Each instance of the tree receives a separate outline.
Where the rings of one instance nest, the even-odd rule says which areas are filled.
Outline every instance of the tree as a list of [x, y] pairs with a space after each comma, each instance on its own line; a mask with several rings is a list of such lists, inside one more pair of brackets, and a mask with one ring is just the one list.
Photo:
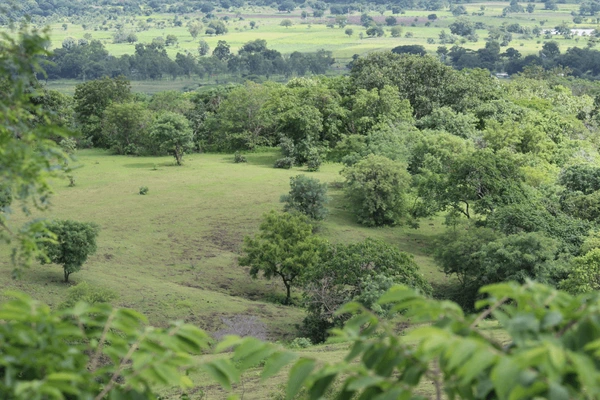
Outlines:
[[58, 220], [47, 223], [47, 228], [51, 235], [43, 244], [45, 256], [41, 256], [40, 260], [42, 264], [52, 263], [62, 265], [64, 272], [64, 281], [69, 283], [69, 277], [71, 273], [78, 272], [87, 259], [89, 255], [94, 254], [97, 248], [96, 241], [99, 232], [99, 228], [96, 224], [79, 222], [68, 220]]
[[359, 243], [330, 245], [316, 268], [311, 269], [306, 275], [304, 287], [304, 300], [308, 313], [303, 325], [304, 333], [308, 335], [314, 343], [324, 342], [327, 337], [327, 330], [336, 327], [340, 328], [350, 315], [336, 313], [347, 301], [357, 301], [366, 307], [375, 311], [381, 315], [385, 314], [386, 309], [378, 305], [375, 300], [393, 284], [405, 284], [426, 294], [431, 293], [431, 287], [420, 273], [418, 265], [414, 262], [413, 257], [382, 241], [369, 238]]
[[12, 247], [11, 262], [14, 266], [13, 274], [18, 274], [22, 267], [29, 264], [40, 252], [39, 236], [46, 230], [41, 221], [31, 221], [23, 226], [18, 226], [10, 216], [12, 203], [16, 201], [27, 216], [32, 209], [45, 210], [48, 206], [51, 193], [50, 181], [57, 177], [64, 165], [68, 165], [68, 158], [57, 144], [57, 140], [74, 135], [63, 127], [60, 121], [44, 99], [49, 99], [39, 85], [36, 75], [40, 68], [40, 60], [50, 54], [44, 49], [49, 40], [46, 35], [24, 26], [19, 30], [0, 33], [0, 121], [0, 172], [0, 240]]
[[152, 121], [152, 116], [143, 104], [131, 102], [125, 103], [114, 103], [108, 106], [105, 110], [102, 122], [102, 142], [116, 154], [125, 155], [139, 155], [149, 150], [148, 130]]
[[427, 17], [428, 20], [431, 21], [435, 21], [437, 19], [437, 15], [435, 14], [429, 14]]
[[231, 57], [231, 53], [229, 44], [227, 44], [227, 42], [223, 40], [219, 40], [217, 44], [217, 45], [213, 51], [212, 56], [222, 61], [226, 61]]
[[345, 30], [345, 34], [350, 37], [352, 36], [354, 32], [352, 28], [348, 28]]
[[176, 45], [178, 41], [178, 37], [172, 34], [170, 34], [166, 36], [165, 45], [168, 46]]
[[474, 25], [471, 21], [461, 18], [457, 20], [448, 26], [452, 34], [462, 36], [467, 36], [471, 35], [475, 33], [475, 29]]
[[160, 149], [165, 152], [173, 155], [178, 165], [182, 165], [183, 157], [186, 152], [193, 149], [193, 134], [191, 129], [187, 120], [183, 115], [171, 112], [165, 112], [159, 116], [150, 129], [150, 134], [153, 140]]
[[284, 1], [279, 5], [278, 10], [284, 12], [288, 12], [288, 13], [292, 11], [296, 8], [296, 3], [295, 5], [294, 1]]
[[284, 27], [288, 28], [293, 25], [291, 20], [287, 19], [285, 19], [281, 21], [280, 26], [284, 26]]
[[571, 262], [571, 267], [569, 271], [569, 277], [560, 283], [560, 288], [574, 294], [597, 292], [600, 288], [600, 248], [594, 248], [582, 256], [574, 258]]
[[391, 32], [392, 37], [398, 38], [396, 37], [401, 37], [402, 33], [403, 32], [401, 27], [398, 27], [396, 26], [392, 28], [390, 32]]
[[396, 18], [392, 16], [388, 16], [387, 18], [386, 16], [385, 22], [387, 26], [394, 26], [398, 23], [397, 22]]
[[304, 215], [287, 213], [281, 214], [272, 211], [263, 216], [263, 221], [260, 226], [260, 232], [253, 237], [245, 237], [243, 248], [244, 255], [239, 259], [240, 266], [250, 266], [250, 275], [255, 279], [260, 272], [267, 279], [277, 276], [281, 279], [286, 289], [286, 304], [291, 304], [291, 287], [296, 286], [310, 268], [317, 265], [324, 249], [325, 243], [322, 239], [312, 233], [312, 227]]
[[548, 57], [552, 58], [556, 56], [560, 55], [560, 51], [559, 44], [555, 41], [548, 41], [543, 44], [541, 54], [542, 54], [546, 57]]
[[209, 23], [208, 27], [213, 29], [214, 30], [214, 34], [219, 35], [220, 35], [224, 34], [228, 32], [228, 30], [223, 21], [217, 20], [213, 20]]
[[373, 37], [375, 36], [380, 37], [384, 35], [384, 29], [379, 26], [369, 26], [371, 27], [367, 28], [366, 33], [368, 36]]
[[103, 141], [102, 128], [102, 119], [105, 109], [112, 103], [127, 101], [131, 95], [131, 89], [130, 82], [123, 77], [113, 78], [106, 78], [85, 82], [77, 85], [75, 88], [74, 98], [75, 104], [74, 108], [76, 121], [80, 124], [82, 133], [86, 138], [90, 138], [94, 145], [102, 147], [109, 147], [110, 144]]
[[394, 225], [400, 223], [402, 218], [406, 215], [406, 196], [409, 186], [410, 177], [404, 168], [398, 163], [381, 156], [370, 155], [351, 167], [345, 168], [341, 174], [346, 178], [345, 191], [351, 207], [359, 223], [370, 226]]
[[210, 47], [206, 41], [202, 40], [200, 40], [198, 48], [198, 52], [200, 56], [204, 56], [208, 54], [210, 50]]
[[188, 31], [193, 38], [196, 39], [204, 26], [201, 23], [197, 21], [193, 21], [188, 24]]
[[313, 220], [323, 220], [329, 212], [325, 206], [328, 202], [327, 191], [327, 183], [321, 184], [318, 179], [308, 177], [304, 175], [300, 175], [290, 178], [290, 193], [281, 197], [281, 202], [285, 202], [284, 211], [296, 211], [301, 213]]

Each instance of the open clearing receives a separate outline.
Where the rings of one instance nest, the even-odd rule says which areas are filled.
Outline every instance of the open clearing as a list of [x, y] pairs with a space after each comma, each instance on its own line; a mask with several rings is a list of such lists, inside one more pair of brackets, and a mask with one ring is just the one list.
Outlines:
[[[246, 269], [236, 264], [243, 237], [257, 232], [262, 214], [272, 209], [282, 209], [278, 198], [289, 190], [289, 177], [304, 173], [329, 183], [342, 182], [339, 164], [325, 164], [320, 172], [310, 173], [298, 167], [290, 170], [273, 169], [272, 164], [279, 156], [276, 151], [248, 154], [248, 164], [234, 164], [232, 154], [193, 154], [186, 157], [184, 166], [178, 168], [170, 157], [136, 157], [114, 156], [100, 150], [83, 150], [78, 153], [79, 168], [75, 170], [76, 187], [67, 187], [67, 179], [56, 181], [51, 210], [42, 217], [94, 222], [101, 226], [97, 253], [89, 259], [81, 271], [70, 276], [74, 284], [84, 281], [96, 286], [109, 288], [119, 293], [115, 305], [133, 308], [147, 315], [151, 324], [164, 325], [172, 320], [181, 319], [213, 332], [222, 328], [222, 317], [256, 315], [267, 325], [269, 339], [287, 339], [292, 338], [304, 315], [302, 308], [281, 306], [277, 302], [283, 295], [283, 287], [279, 281], [251, 280]], [[433, 239], [443, 229], [442, 218], [422, 221], [420, 230], [407, 227], [381, 228], [366, 228], [356, 224], [345, 207], [341, 190], [332, 188], [329, 192], [331, 198], [329, 218], [323, 223], [321, 233], [332, 242], [354, 242], [369, 237], [381, 238], [412, 254], [427, 278], [432, 281], [445, 279], [435, 266], [427, 251]], [[25, 271], [21, 280], [13, 281], [10, 276], [11, 268], [7, 260], [0, 264], [0, 280], [4, 288], [18, 288], [51, 305], [57, 305], [63, 301], [67, 287], [62, 281], [62, 267], [55, 265], [36, 265]], [[149, 193], [145, 196], [139, 195], [139, 186], [149, 186]]]

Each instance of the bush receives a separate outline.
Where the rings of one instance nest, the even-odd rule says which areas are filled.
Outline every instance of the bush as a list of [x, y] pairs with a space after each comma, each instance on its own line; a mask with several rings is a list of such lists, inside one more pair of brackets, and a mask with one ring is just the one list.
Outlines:
[[237, 151], [234, 155], [234, 163], [246, 163], [247, 161], [246, 157], [238, 152]]
[[322, 159], [317, 149], [310, 149], [309, 152], [306, 163], [308, 171], [313, 172], [319, 171], [320, 167], [322, 163]]
[[82, 282], [77, 285], [70, 287], [67, 291], [67, 297], [64, 302], [60, 304], [59, 308], [62, 309], [73, 307], [77, 303], [81, 301], [90, 304], [109, 303], [118, 297], [116, 293], [109, 289], [90, 285], [86, 282]]
[[276, 160], [276, 161], [274, 165], [275, 168], [289, 169], [293, 167], [295, 160], [293, 157], [286, 157]]
[[306, 348], [312, 346], [312, 342], [309, 338], [301, 337], [297, 337], [290, 343], [288, 347], [292, 349], [297, 349]]
[[139, 193], [141, 195], [146, 195], [148, 193], [149, 189], [147, 186], [142, 186], [141, 188], [140, 186]]
[[329, 212], [324, 205], [328, 202], [327, 193], [327, 183], [321, 184], [319, 180], [302, 175], [290, 178], [290, 185], [291, 189], [289, 194], [281, 196], [281, 202], [285, 202], [284, 211], [296, 210], [314, 220], [323, 220]]

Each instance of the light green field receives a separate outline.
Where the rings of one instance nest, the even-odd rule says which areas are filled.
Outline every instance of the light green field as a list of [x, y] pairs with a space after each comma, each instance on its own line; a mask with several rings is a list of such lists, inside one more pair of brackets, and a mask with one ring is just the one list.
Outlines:
[[[281, 13], [269, 8], [239, 9], [237, 11], [244, 18], [241, 22], [234, 11], [218, 10], [214, 13], [218, 16], [228, 15], [231, 19], [226, 22], [229, 32], [219, 36], [200, 35], [194, 40], [185, 26], [187, 22], [201, 18], [203, 14], [199, 13], [181, 16], [183, 27], [174, 27], [172, 14], [154, 14], [150, 30], [137, 32], [139, 43], [149, 43], [155, 37], [173, 34], [179, 38], [179, 45], [167, 47], [168, 54], [174, 57], [177, 52], [189, 51], [196, 55], [199, 40], [204, 39], [213, 50], [219, 40], [225, 40], [235, 52], [246, 42], [257, 39], [267, 39], [268, 46], [285, 54], [295, 51], [312, 52], [320, 49], [331, 50], [335, 58], [346, 61], [354, 54], [362, 55], [373, 51], [388, 50], [399, 45], [412, 44], [421, 44], [429, 51], [435, 51], [439, 45], [426, 43], [429, 37], [437, 42], [440, 31], [446, 28], [457, 19], [448, 10], [442, 11], [410, 10], [402, 15], [395, 15], [403, 29], [402, 38], [393, 38], [389, 33], [390, 28], [386, 27], [387, 36], [379, 38], [368, 38], [364, 27], [354, 24], [346, 26], [355, 30], [351, 38], [344, 34], [345, 28], [326, 28], [325, 21], [334, 21], [333, 17], [327, 14], [322, 18], [301, 18], [302, 8], [290, 13]], [[488, 26], [516, 23], [532, 28], [545, 20], [542, 29], [551, 29], [565, 21], [575, 28], [597, 28], [597, 24], [589, 17], [580, 25], [573, 25], [571, 11], [578, 11], [578, 4], [559, 4], [559, 11], [543, 11], [543, 5], [535, 2], [536, 10], [532, 13], [510, 13], [506, 18], [501, 17], [502, 10], [509, 2], [485, 2], [465, 5], [469, 15], [463, 16], [474, 22], [482, 22]], [[107, 31], [93, 30], [93, 26], [102, 27], [101, 23], [88, 22], [89, 27], [85, 32], [81, 25], [71, 24], [65, 19], [50, 25], [53, 48], [60, 47], [63, 40], [69, 36], [79, 39], [86, 33], [103, 42], [110, 53], [116, 56], [135, 53], [135, 44], [113, 44], [114, 25]], [[544, 41], [543, 37], [531, 39], [520, 39], [520, 34], [513, 34], [513, 41], [508, 45], [516, 48], [524, 54], [537, 53]], [[563, 50], [575, 46], [585, 46], [586, 38], [565, 40], [561, 37], [555, 37]], [[122, 17], [119, 22], [124, 23], [124, 31], [134, 31], [138, 21], [148, 17]], [[465, 42], [462, 46], [475, 49], [485, 46], [486, 29], [477, 32], [480, 38], [479, 42]], [[392, 15], [389, 10], [382, 14], [371, 11], [370, 15], [377, 19]], [[439, 18], [426, 27], [427, 15], [435, 13]], [[288, 28], [279, 26], [282, 19], [291, 19], [294, 25]], [[157, 21], [165, 21], [165, 28], [160, 29], [155, 26]], [[470, 15], [480, 11], [481, 6], [485, 7], [484, 16]], [[249, 21], [256, 21], [258, 29], [250, 29]], [[403, 36], [408, 32], [415, 34], [411, 39]], [[355, 12], [349, 16], [355, 19], [361, 14]], [[62, 22], [68, 22], [67, 31], [62, 28]], [[107, 21], [106, 27], [111, 26], [115, 21]], [[359, 38], [360, 33], [364, 34], [364, 40]]]
[[[278, 198], [289, 190], [289, 177], [306, 172], [301, 169], [284, 170], [272, 168], [277, 152], [248, 154], [249, 164], [233, 164], [231, 155], [213, 154], [195, 154], [188, 156], [183, 167], [175, 167], [171, 158], [140, 158], [109, 155], [99, 150], [84, 150], [79, 153], [80, 168], [75, 171], [76, 187], [69, 188], [65, 179], [55, 182], [54, 204], [45, 217], [94, 222], [101, 226], [97, 253], [89, 259], [81, 271], [71, 276], [73, 283], [84, 282], [109, 288], [120, 294], [116, 305], [133, 308], [147, 315], [153, 324], [163, 325], [171, 320], [182, 319], [195, 324], [211, 332], [221, 328], [222, 318], [237, 315], [256, 315], [267, 324], [271, 338], [290, 338], [303, 318], [303, 309], [295, 307], [284, 307], [268, 300], [283, 297], [283, 287], [279, 281], [251, 280], [246, 269], [238, 266], [237, 261], [243, 237], [256, 233], [262, 214], [272, 209], [282, 209]], [[413, 254], [428, 280], [443, 280], [444, 276], [434, 266], [427, 249], [435, 235], [442, 230], [441, 220], [423, 221], [421, 229], [416, 230], [406, 227], [368, 229], [358, 225], [346, 209], [339, 189], [331, 189], [330, 216], [323, 225], [322, 234], [333, 242], [354, 242], [369, 237], [381, 238]], [[18, 288], [54, 306], [63, 301], [68, 286], [62, 283], [62, 267], [36, 265], [25, 271], [21, 280], [13, 281], [10, 277], [11, 266], [3, 260], [0, 264], [0, 281], [4, 288]], [[320, 172], [310, 174], [324, 182], [341, 182], [339, 164], [326, 164]], [[138, 195], [139, 186], [149, 186], [149, 195]]]

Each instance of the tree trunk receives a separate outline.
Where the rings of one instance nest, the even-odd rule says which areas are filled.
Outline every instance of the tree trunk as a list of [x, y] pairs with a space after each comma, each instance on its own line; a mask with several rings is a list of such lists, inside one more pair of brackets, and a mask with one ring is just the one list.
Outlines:
[[288, 305], [291, 304], [291, 285], [287, 282], [284, 279], [284, 284], [286, 288], [287, 295], [285, 303]]
[[67, 271], [67, 269], [64, 269], [64, 282], [66, 283], [70, 282], [69, 281], [70, 272]]

